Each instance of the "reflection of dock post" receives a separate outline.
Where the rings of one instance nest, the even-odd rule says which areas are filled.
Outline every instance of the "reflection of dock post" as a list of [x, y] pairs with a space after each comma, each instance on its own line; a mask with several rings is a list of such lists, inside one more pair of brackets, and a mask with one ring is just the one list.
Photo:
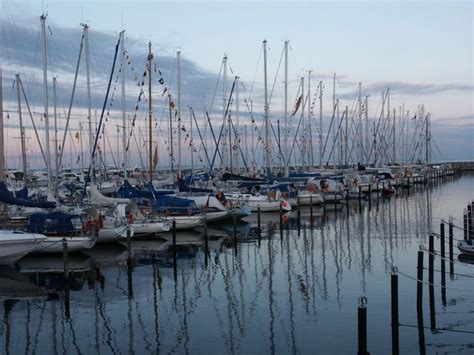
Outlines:
[[176, 237], [176, 222], [177, 221], [173, 220], [172, 229], [172, 244], [173, 262], [174, 280], [177, 281], [177, 256]]
[[396, 268], [393, 268], [391, 276], [391, 317], [392, 339], [392, 354], [399, 354], [399, 312], [398, 289], [398, 276]]
[[446, 299], [446, 285], [445, 254], [445, 224], [441, 221], [440, 228], [440, 241], [441, 263], [441, 286], [442, 304], [445, 306], [447, 302]]
[[261, 244], [261, 212], [260, 207], [258, 207], [257, 212], [257, 228], [258, 246], [262, 245]]
[[454, 277], [454, 261], [453, 242], [453, 238], [454, 240], [453, 233], [453, 228], [454, 226], [452, 217], [450, 217], [449, 220], [449, 229], [448, 227], [449, 235], [449, 250], [450, 270], [450, 278], [453, 279]]
[[358, 355], [368, 355], [367, 346], [367, 310], [366, 305], [367, 301], [365, 297], [359, 297], [358, 314]]
[[474, 237], [474, 226], [472, 214], [473, 208], [473, 204], [474, 203], [470, 202], [467, 207], [467, 211], [468, 233], [467, 232], [468, 239], [473, 239]]
[[429, 283], [432, 284], [434, 283], [434, 235], [430, 234], [429, 237], [429, 266]]
[[310, 194], [310, 223], [312, 227], [313, 224], [313, 201], [312, 194]]
[[300, 226], [301, 222], [301, 209], [300, 198], [301, 197], [297, 196], [297, 211], [298, 223], [298, 227]]
[[65, 318], [68, 319], [70, 318], [70, 303], [69, 282], [68, 257], [68, 246], [65, 238], [63, 238], [63, 256], [64, 278], [64, 294]]
[[205, 265], [207, 268], [208, 264], [209, 252], [209, 247], [208, 245], [209, 239], [207, 225], [207, 220], [204, 220], [203, 224], [204, 234], [204, 239], [205, 245], [204, 243], [205, 249], [204, 247], [205, 255]]

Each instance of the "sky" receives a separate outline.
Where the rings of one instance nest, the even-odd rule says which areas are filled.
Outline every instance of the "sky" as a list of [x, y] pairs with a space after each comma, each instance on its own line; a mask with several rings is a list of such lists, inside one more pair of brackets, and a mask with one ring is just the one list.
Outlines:
[[[115, 42], [121, 29], [126, 29], [126, 44], [137, 73], [144, 70], [148, 40], [152, 42], [154, 54], [167, 82], [175, 93], [175, 51], [181, 51], [183, 62], [183, 106], [190, 105], [199, 113], [210, 109], [223, 56], [228, 55], [230, 83], [234, 75], [238, 75], [249, 90], [248, 94], [255, 102], [256, 110], [261, 109], [263, 92], [262, 41], [268, 40], [268, 69], [270, 87], [275, 81], [275, 92], [270, 105], [270, 113], [281, 113], [283, 109], [282, 88], [282, 67], [277, 71], [284, 41], [290, 40], [289, 66], [290, 106], [295, 102], [300, 78], [312, 70], [313, 88], [320, 79], [324, 82], [324, 115], [331, 116], [332, 74], [337, 73], [337, 93], [344, 105], [352, 106], [359, 81], [364, 95], [370, 95], [371, 114], [376, 117], [381, 104], [381, 92], [390, 86], [392, 107], [398, 109], [402, 104], [413, 113], [421, 103], [431, 113], [433, 136], [444, 159], [474, 159], [474, 81], [473, 60], [474, 6], [472, 1], [309, 1], [305, 2], [293, 1], [186, 1], [30, 1], [0, 0], [0, 13], [3, 69], [6, 83], [15, 72], [21, 72], [33, 103], [41, 107], [41, 59], [39, 49], [39, 16], [43, 11], [48, 13], [51, 66], [51, 75], [56, 75], [63, 90], [60, 105], [67, 108], [80, 39], [81, 23], [90, 24], [93, 106], [100, 112], [111, 64]], [[81, 115], [85, 107], [84, 69], [82, 63], [74, 114]], [[127, 106], [133, 108], [137, 95], [132, 76], [129, 72]], [[222, 104], [222, 94], [217, 93], [211, 115], [216, 114]], [[4, 85], [4, 101], [14, 98], [9, 83]], [[14, 111], [13, 101], [6, 107]]]

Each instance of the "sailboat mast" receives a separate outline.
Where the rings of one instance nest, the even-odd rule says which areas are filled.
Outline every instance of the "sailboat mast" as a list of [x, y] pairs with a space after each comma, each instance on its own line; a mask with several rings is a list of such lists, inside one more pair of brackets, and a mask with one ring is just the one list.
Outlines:
[[177, 133], [178, 135], [178, 144], [177, 148], [178, 152], [178, 177], [180, 178], [182, 177], [181, 156], [181, 139], [182, 141], [181, 134], [181, 79], [181, 70], [180, 66], [181, 66], [180, 62], [181, 52], [177, 50], [177, 89], [178, 93], [177, 104], [178, 131]]
[[122, 120], [122, 134], [123, 156], [123, 169], [124, 179], [127, 179], [128, 175], [128, 166], [127, 143], [127, 137], [128, 135], [127, 130], [126, 107], [125, 77], [125, 54], [124, 39], [124, 35], [125, 29], [120, 33], [121, 39], [120, 38], [121, 50], [121, 98]]
[[[0, 61], [0, 182], [3, 182], [5, 179], [4, 168], [5, 170], [4, 144], [4, 133], [3, 110], [3, 86], [2, 65]], [[2, 213], [2, 215], [5, 210], [4, 208], [4, 204], [2, 203], [0, 207]]]
[[[225, 132], [226, 126], [226, 115], [227, 87], [227, 55], [224, 55], [223, 62], [223, 116], [223, 132]], [[226, 136], [224, 133], [223, 137], [222, 146], [222, 165], [225, 170], [226, 166]]]
[[191, 152], [191, 176], [195, 175], [194, 174], [194, 151], [193, 142], [194, 144], [193, 137], [193, 122], [192, 107], [189, 107], [190, 119], [190, 142], [189, 144]]
[[23, 176], [24, 182], [26, 182], [27, 176], [26, 152], [24, 129], [22, 117], [21, 104], [20, 83], [20, 75], [15, 73], [16, 81], [17, 96], [18, 106], [19, 119], [20, 129], [20, 134], [21, 148], [22, 158]]
[[337, 158], [338, 154], [337, 143], [337, 132], [339, 123], [339, 119], [338, 114], [336, 117], [336, 73], [334, 73], [333, 76], [333, 96], [332, 94], [333, 102], [333, 114], [334, 120], [332, 130], [333, 130], [332, 134], [333, 138], [334, 163], [333, 166], [335, 167], [337, 164], [338, 159]]
[[305, 166], [306, 156], [306, 140], [305, 111], [304, 113], [305, 105], [305, 101], [304, 96], [305, 98], [304, 83], [304, 77], [302, 76], [300, 81], [301, 85], [302, 96], [302, 104], [301, 127], [303, 128], [301, 132], [301, 170], [304, 170]]
[[361, 164], [363, 161], [363, 156], [364, 152], [363, 145], [363, 131], [362, 112], [362, 108], [361, 87], [361, 83], [359, 83], [358, 86], [358, 131], [357, 129], [359, 141], [358, 143], [359, 147], [359, 155], [358, 160]]
[[368, 104], [368, 95], [366, 95], [365, 98], [365, 147], [365, 164], [369, 164], [370, 145], [369, 128], [369, 123]]
[[308, 146], [309, 150], [309, 158], [311, 162], [311, 166], [314, 167], [314, 157], [313, 146], [312, 135], [311, 114], [311, 76], [312, 70], [308, 70], [308, 88], [307, 109], [307, 123], [309, 138]]
[[239, 114], [240, 116], [239, 109], [239, 99], [240, 101], [239, 92], [239, 78], [237, 75], [235, 78], [235, 84], [236, 106], [236, 115], [235, 113], [236, 121], [235, 123], [236, 127], [236, 135], [234, 139], [235, 141], [235, 161], [237, 174], [241, 173], [240, 172], [240, 163], [239, 159], [240, 147], [240, 142], [239, 121]]
[[93, 137], [92, 121], [91, 108], [91, 101], [90, 78], [90, 63], [89, 40], [89, 27], [87, 24], [83, 24], [85, 52], [86, 60], [86, 71], [87, 93], [87, 114], [88, 124], [89, 146], [89, 151], [90, 163], [92, 167], [92, 171], [94, 171], [95, 165], [93, 159], [93, 144], [94, 146]]
[[41, 26], [41, 35], [42, 51], [43, 73], [43, 82], [44, 104], [45, 133], [46, 152], [45, 150], [46, 158], [46, 164], [48, 184], [48, 191], [51, 191], [51, 171], [50, 152], [49, 125], [48, 102], [48, 94], [47, 71], [47, 67], [46, 44], [46, 36], [45, 25], [46, 15], [42, 14], [40, 18]]
[[323, 160], [323, 108], [323, 102], [322, 104], [323, 96], [323, 82], [319, 81], [320, 96], [319, 97], [319, 167], [322, 168]]
[[83, 145], [83, 127], [81, 121], [79, 124], [79, 129], [80, 133], [79, 135], [80, 139], [80, 143], [81, 157], [80, 156], [81, 164], [81, 175], [84, 175], [84, 162]]
[[151, 78], [152, 68], [152, 63], [153, 55], [151, 51], [151, 42], [149, 42], [148, 65], [148, 111], [149, 115], [148, 119], [149, 129], [149, 157], [149, 177], [150, 183], [152, 183], [153, 175], [153, 161], [152, 152], [153, 154], [152, 147], [152, 82]]
[[264, 102], [265, 132], [265, 165], [267, 177], [271, 175], [270, 151], [269, 120], [268, 88], [267, 75], [267, 42], [265, 39], [263, 42], [264, 66]]
[[345, 113], [345, 120], [344, 147], [344, 167], [346, 168], [348, 164], [349, 157], [348, 156], [349, 153], [348, 148], [348, 123], [349, 119], [348, 118], [348, 107], [346, 104]]
[[58, 138], [57, 115], [57, 78], [53, 76], [53, 97], [54, 119], [54, 148], [55, 170], [55, 176], [54, 191], [54, 195], [57, 199], [58, 195], [59, 171], [58, 150]]
[[284, 156], [285, 172], [285, 176], [288, 177], [289, 175], [289, 161], [288, 132], [288, 47], [289, 41], [287, 40], [284, 44], [285, 65], [284, 78]]

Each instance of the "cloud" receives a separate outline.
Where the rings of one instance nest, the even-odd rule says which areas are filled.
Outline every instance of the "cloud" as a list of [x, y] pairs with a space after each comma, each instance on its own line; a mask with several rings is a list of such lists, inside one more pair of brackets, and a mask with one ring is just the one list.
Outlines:
[[436, 84], [430, 83], [412, 83], [406, 82], [383, 81], [365, 85], [363, 87], [364, 92], [371, 94], [378, 94], [390, 87], [390, 93], [397, 94], [422, 95], [430, 95], [450, 91], [474, 91], [474, 85], [470, 84], [460, 83]]
[[[0, 24], [0, 53], [4, 66], [4, 83], [13, 82], [15, 73], [20, 73], [31, 105], [41, 105], [43, 98], [42, 64], [39, 25], [38, 20], [38, 28], [4, 23]], [[49, 24], [47, 32], [49, 95], [52, 99], [52, 76], [57, 76], [60, 89], [59, 105], [67, 107], [71, 96], [73, 83], [79, 52], [82, 34], [81, 28], [73, 29], [59, 27], [53, 24]], [[101, 108], [104, 100], [116, 45], [119, 34], [100, 32], [89, 29], [90, 46], [92, 106], [93, 110]], [[183, 101], [183, 109], [188, 105], [198, 108], [209, 105], [215, 89], [217, 74], [203, 70], [195, 63], [183, 57], [181, 63]], [[142, 41], [126, 37], [126, 50], [128, 57], [125, 65], [127, 94], [126, 105], [131, 111], [135, 107], [139, 93], [138, 83], [142, 81], [147, 61], [148, 44]], [[161, 70], [165, 83], [176, 98], [176, 57], [172, 55], [155, 55], [156, 69]], [[85, 64], [85, 54], [83, 48], [74, 103], [74, 108], [85, 108], [87, 104]], [[111, 94], [115, 96], [114, 102], [120, 101], [120, 58], [118, 58], [112, 83]], [[163, 89], [158, 82], [157, 71], [154, 66], [152, 74], [154, 94], [159, 97]], [[215, 100], [217, 106], [222, 104], [220, 100]], [[153, 46], [157, 50], [159, 43]]]

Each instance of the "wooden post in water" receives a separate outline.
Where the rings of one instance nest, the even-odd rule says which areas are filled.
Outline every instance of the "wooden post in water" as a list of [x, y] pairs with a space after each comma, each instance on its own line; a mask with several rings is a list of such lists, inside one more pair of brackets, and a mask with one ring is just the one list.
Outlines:
[[70, 318], [70, 301], [69, 284], [68, 251], [68, 246], [65, 238], [64, 237], [62, 242], [63, 250], [63, 265], [64, 271], [63, 269], [64, 275], [64, 298], [65, 314], [65, 318], [68, 319]]
[[367, 301], [366, 297], [359, 297], [358, 314], [358, 355], [368, 355], [367, 346], [367, 309], [366, 307]]
[[435, 310], [434, 289], [434, 235], [430, 233], [429, 238], [429, 293], [430, 315], [430, 327], [433, 332], [436, 328]]
[[423, 294], [423, 258], [424, 253], [422, 249], [418, 251], [417, 264], [417, 305], [418, 307], [422, 307]]
[[358, 189], [358, 196], [359, 208], [359, 212], [361, 212], [362, 208], [362, 196], [361, 187], [359, 184]]
[[262, 245], [261, 244], [261, 212], [260, 207], [258, 207], [257, 212], [257, 228], [258, 246]]
[[301, 197], [297, 196], [297, 203], [298, 207], [297, 208], [298, 224], [298, 229], [301, 223], [301, 211], [300, 198]]
[[209, 240], [207, 224], [207, 220], [204, 220], [203, 226], [204, 232], [204, 239], [205, 245], [204, 243], [205, 259], [205, 263], [206, 269], [208, 265], [209, 251], [209, 246], [208, 244]]
[[428, 254], [429, 262], [429, 282], [430, 284], [434, 283], [434, 235], [430, 234], [429, 237], [429, 256]]
[[450, 270], [450, 278], [453, 279], [454, 279], [454, 261], [453, 242], [453, 238], [454, 240], [453, 233], [453, 228], [454, 226], [452, 217], [450, 217], [449, 220], [449, 230], [448, 228], [449, 234], [449, 250]]
[[172, 241], [173, 265], [174, 277], [175, 283], [177, 280], [177, 256], [176, 237], [176, 222], [177, 221], [173, 220], [172, 227]]
[[464, 236], [464, 240], [467, 240], [468, 238], [468, 220], [467, 211], [466, 208], [463, 212], [463, 229], [464, 233], [463, 234]]
[[127, 228], [126, 234], [127, 240], [127, 264], [130, 264], [131, 262], [132, 257], [131, 244], [131, 232], [130, 228]]
[[313, 225], [313, 203], [312, 194], [310, 194], [310, 223], [312, 227]]
[[441, 266], [441, 292], [442, 304], [445, 306], [447, 302], [446, 299], [446, 280], [445, 259], [445, 225], [442, 221], [440, 224], [440, 246], [441, 260], [440, 258]]
[[369, 200], [368, 200], [369, 202], [369, 211], [371, 208], [371, 203], [372, 189], [372, 185], [370, 182], [369, 187], [369, 196], [368, 194]]
[[399, 354], [399, 315], [398, 292], [398, 276], [396, 268], [393, 268], [391, 276], [391, 317], [392, 339], [392, 354]]
[[474, 239], [474, 231], [472, 211], [473, 211], [473, 207], [472, 203], [469, 203], [467, 207], [467, 213], [468, 231], [468, 239]]
[[283, 214], [282, 205], [280, 202], [279, 211], [279, 221], [280, 235], [282, 239], [283, 237]]
[[419, 354], [426, 354], [425, 340], [424, 335], [423, 306], [422, 308], [423, 300], [423, 257], [424, 253], [421, 245], [420, 248], [421, 250], [418, 251], [417, 266], [417, 316], [418, 326], [419, 348]]

